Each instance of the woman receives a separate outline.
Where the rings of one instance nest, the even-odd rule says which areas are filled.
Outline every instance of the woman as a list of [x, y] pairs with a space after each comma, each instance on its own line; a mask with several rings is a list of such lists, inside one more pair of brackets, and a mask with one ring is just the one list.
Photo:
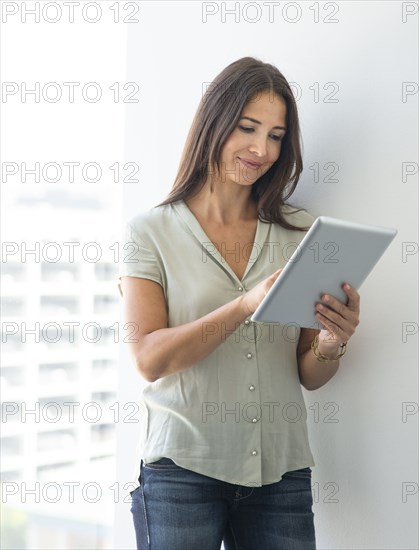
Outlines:
[[122, 265], [120, 292], [124, 295], [125, 317], [136, 328], [129, 345], [140, 374], [149, 382], [142, 392], [144, 418], [132, 508], [138, 548], [157, 550], [218, 550], [223, 540], [226, 549], [315, 549], [315, 533], [312, 508], [311, 467], [315, 465], [308, 442], [305, 405], [300, 385], [311, 391], [324, 385], [336, 372], [346, 344], [359, 322], [359, 294], [345, 285], [347, 305], [329, 295], [315, 306], [322, 330], [258, 324], [249, 319], [285, 265], [287, 245], [299, 243], [314, 220], [308, 212], [285, 204], [296, 187], [302, 168], [297, 108], [290, 86], [276, 67], [247, 56], [229, 65], [218, 75], [202, 99], [190, 131], [173, 188], [166, 200], [147, 212], [135, 216], [126, 224], [127, 255]]

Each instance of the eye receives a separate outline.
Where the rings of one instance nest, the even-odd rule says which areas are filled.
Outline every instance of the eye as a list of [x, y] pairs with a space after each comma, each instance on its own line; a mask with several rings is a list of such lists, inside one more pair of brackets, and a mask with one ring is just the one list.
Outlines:
[[[247, 127], [239, 125], [238, 127], [244, 132], [246, 133], [250, 133], [254, 131], [254, 128], [250, 127]], [[282, 141], [282, 140], [284, 136], [281, 136], [273, 134], [272, 133], [271, 138], [275, 141]]]
[[250, 127], [246, 127], [242, 126], [239, 125], [239, 128], [243, 131], [247, 133], [252, 132], [254, 129]]

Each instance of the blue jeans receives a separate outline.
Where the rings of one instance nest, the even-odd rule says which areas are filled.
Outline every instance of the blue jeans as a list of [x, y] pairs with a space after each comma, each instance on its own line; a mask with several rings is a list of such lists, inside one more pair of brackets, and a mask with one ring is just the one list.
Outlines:
[[178, 466], [170, 458], [163, 458], [147, 465], [141, 460], [140, 486], [131, 492], [132, 500], [131, 511], [133, 515], [138, 550], [220, 550], [222, 540], [226, 550], [316, 550], [314, 519], [312, 510], [311, 471], [309, 467], [285, 473], [279, 482], [259, 487], [249, 487], [232, 484], [193, 472]]

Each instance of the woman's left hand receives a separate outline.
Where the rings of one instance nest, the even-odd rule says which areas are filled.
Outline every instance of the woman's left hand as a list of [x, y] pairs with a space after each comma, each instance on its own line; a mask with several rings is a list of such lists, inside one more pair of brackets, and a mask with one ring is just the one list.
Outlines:
[[323, 342], [323, 347], [332, 346], [338, 346], [343, 343], [348, 341], [354, 333], [359, 322], [359, 311], [360, 297], [357, 291], [346, 283], [341, 286], [349, 298], [346, 305], [336, 298], [329, 294], [325, 294], [321, 297], [322, 303], [316, 303], [316, 316], [319, 321], [325, 328], [319, 332], [319, 345]]

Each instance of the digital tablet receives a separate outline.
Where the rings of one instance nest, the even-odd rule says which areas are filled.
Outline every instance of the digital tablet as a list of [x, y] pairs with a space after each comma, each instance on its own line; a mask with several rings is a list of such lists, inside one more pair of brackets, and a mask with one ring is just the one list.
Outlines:
[[262, 301], [251, 317], [252, 321], [265, 323], [294, 324], [302, 327], [320, 329], [324, 328], [315, 315], [315, 305], [326, 292], [347, 304], [347, 297], [341, 285], [346, 282], [358, 290], [361, 285], [374, 267], [397, 233], [397, 229], [361, 224], [321, 215], [314, 222], [302, 240]]

